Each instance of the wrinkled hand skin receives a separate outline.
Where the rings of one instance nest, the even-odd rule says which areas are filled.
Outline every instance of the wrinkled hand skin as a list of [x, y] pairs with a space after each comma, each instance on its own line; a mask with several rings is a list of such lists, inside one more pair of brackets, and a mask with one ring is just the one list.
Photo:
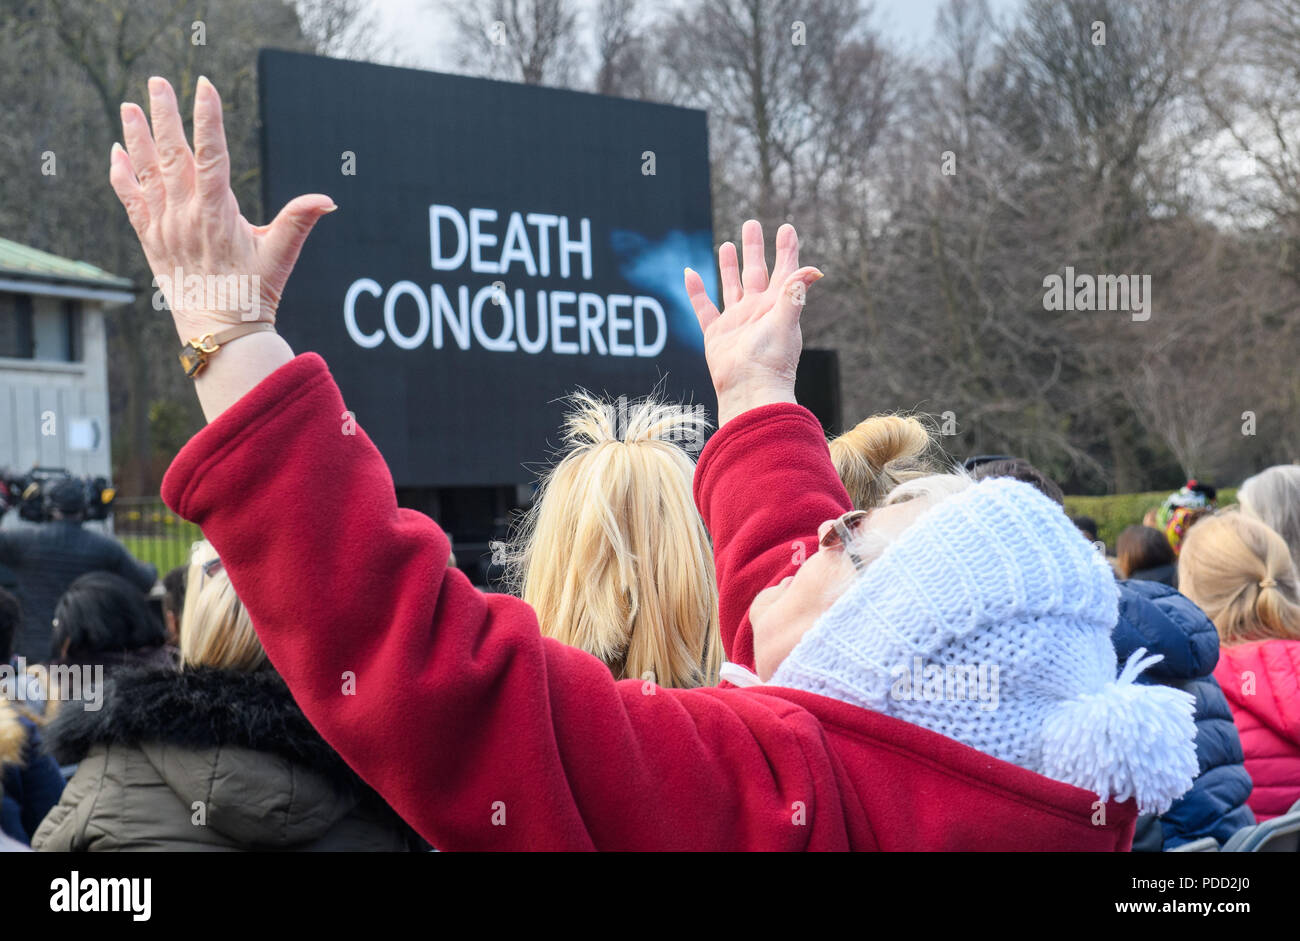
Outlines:
[[[166, 80], [155, 76], [148, 82], [151, 124], [138, 104], [121, 104], [124, 147], [115, 142], [110, 155], [110, 182], [127, 213], [155, 277], [155, 284], [164, 291], [181, 345], [253, 321], [275, 322], [278, 304], [307, 236], [321, 216], [337, 208], [330, 197], [320, 194], [301, 195], [288, 203], [269, 225], [255, 226], [242, 216], [230, 183], [231, 169], [218, 90], [202, 76], [195, 87], [193, 151], [187, 141], [174, 90]], [[276, 332], [261, 332], [234, 339], [216, 351], [193, 380], [200, 404], [209, 423], [292, 357], [292, 350]]]
[[[138, 104], [122, 103], [121, 116], [125, 148], [114, 143], [110, 160], [110, 183], [126, 210], [159, 286], [164, 288], [181, 341], [252, 320], [273, 322], [282, 292], [306, 238], [320, 216], [337, 208], [328, 196], [317, 194], [300, 196], [288, 203], [269, 225], [255, 226], [242, 216], [230, 184], [230, 160], [223, 124], [221, 98], [212, 83], [201, 76], [195, 90], [193, 151], [187, 141], [174, 90], [166, 80], [156, 77], [148, 80], [151, 124]], [[231, 276], [242, 280], [241, 290], [227, 291], [214, 305], [209, 291], [187, 291], [173, 282], [179, 270], [185, 281]]]
[[750, 219], [742, 227], [743, 275], [734, 243], [726, 242], [719, 249], [718, 257], [724, 306], [721, 314], [710, 299], [700, 275], [692, 269], [685, 269], [685, 287], [704, 334], [706, 360], [719, 402], [719, 427], [743, 412], [769, 403], [794, 402], [794, 382], [802, 344], [800, 321], [808, 286], [823, 276], [816, 267], [799, 267], [799, 242], [794, 226], [783, 224], [777, 232], [775, 266], [770, 276], [766, 264], [763, 230], [758, 222]]

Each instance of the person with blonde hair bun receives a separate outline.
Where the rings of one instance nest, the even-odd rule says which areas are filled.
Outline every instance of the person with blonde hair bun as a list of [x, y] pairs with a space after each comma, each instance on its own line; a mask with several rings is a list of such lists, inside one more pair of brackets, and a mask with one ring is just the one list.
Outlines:
[[1222, 644], [1215, 676], [1228, 699], [1241, 738], [1246, 767], [1255, 785], [1248, 803], [1261, 821], [1287, 812], [1300, 797], [1300, 675], [1300, 588], [1287, 546], [1282, 537], [1261, 522], [1241, 512], [1223, 512], [1202, 520], [1186, 535], [1179, 563], [1179, 588], [1206, 612], [1217, 628]]
[[47, 730], [49, 750], [65, 763], [80, 762], [63, 795], [37, 829], [31, 844], [39, 851], [179, 850], [184, 851], [404, 851], [425, 845], [312, 728], [272, 666], [214, 547], [203, 540], [193, 546], [187, 575], [180, 668], [145, 666], [118, 672], [106, 687], [102, 709], [92, 711], [67, 704]]
[[507, 580], [517, 594], [537, 611], [541, 633], [594, 655], [607, 664], [616, 679], [644, 679], [672, 689], [716, 685], [722, 658], [712, 546], [691, 494], [694, 462], [682, 445], [702, 446], [708, 423], [702, 412], [650, 398], [614, 404], [582, 391], [574, 395], [564, 425], [565, 455], [544, 477], [532, 507], [522, 519], [507, 557]]
[[[1277, 639], [1300, 640], [1300, 587], [1285, 541], [1267, 525], [1242, 513], [1229, 511], [1212, 516], [1197, 524], [1205, 529], [1190, 531], [1179, 564], [1180, 589], [1209, 615], [1226, 645]], [[1192, 532], [1201, 532], [1199, 538], [1191, 540]]]
[[887, 495], [901, 483], [935, 473], [937, 469], [930, 462], [932, 442], [927, 428], [916, 417], [893, 414], [876, 414], [864, 420], [848, 431], [829, 442], [832, 462], [856, 509], [870, 509], [881, 505]]

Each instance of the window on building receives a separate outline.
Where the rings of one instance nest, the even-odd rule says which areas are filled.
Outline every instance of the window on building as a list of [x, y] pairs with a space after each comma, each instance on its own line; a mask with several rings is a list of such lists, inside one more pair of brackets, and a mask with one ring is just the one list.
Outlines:
[[83, 360], [82, 333], [82, 306], [80, 302], [70, 299], [64, 299], [62, 303], [62, 309], [67, 337], [68, 361], [77, 362]]
[[34, 349], [32, 297], [30, 295], [6, 293], [0, 292], [0, 357], [33, 358]]
[[0, 356], [52, 362], [79, 362], [82, 356], [82, 305], [77, 300], [9, 293], [0, 293]]
[[33, 299], [33, 328], [34, 346], [33, 359], [54, 362], [71, 362], [75, 359], [77, 311], [76, 302], [70, 302], [66, 299], [38, 296]]

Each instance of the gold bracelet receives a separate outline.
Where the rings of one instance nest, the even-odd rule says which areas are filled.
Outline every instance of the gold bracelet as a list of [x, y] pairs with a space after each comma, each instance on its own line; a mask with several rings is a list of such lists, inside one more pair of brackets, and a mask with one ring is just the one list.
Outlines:
[[178, 356], [187, 376], [193, 379], [206, 366], [209, 358], [225, 344], [242, 337], [257, 332], [274, 331], [274, 323], [259, 321], [216, 334], [208, 333], [200, 337], [190, 339], [183, 347]]

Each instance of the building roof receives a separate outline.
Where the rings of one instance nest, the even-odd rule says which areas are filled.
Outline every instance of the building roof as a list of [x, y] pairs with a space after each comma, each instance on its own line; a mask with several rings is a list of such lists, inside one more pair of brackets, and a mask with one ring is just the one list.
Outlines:
[[5, 239], [0, 237], [0, 278], [17, 278], [52, 283], [70, 283], [90, 286], [131, 290], [134, 286], [130, 279], [114, 275], [84, 261], [75, 261]]

